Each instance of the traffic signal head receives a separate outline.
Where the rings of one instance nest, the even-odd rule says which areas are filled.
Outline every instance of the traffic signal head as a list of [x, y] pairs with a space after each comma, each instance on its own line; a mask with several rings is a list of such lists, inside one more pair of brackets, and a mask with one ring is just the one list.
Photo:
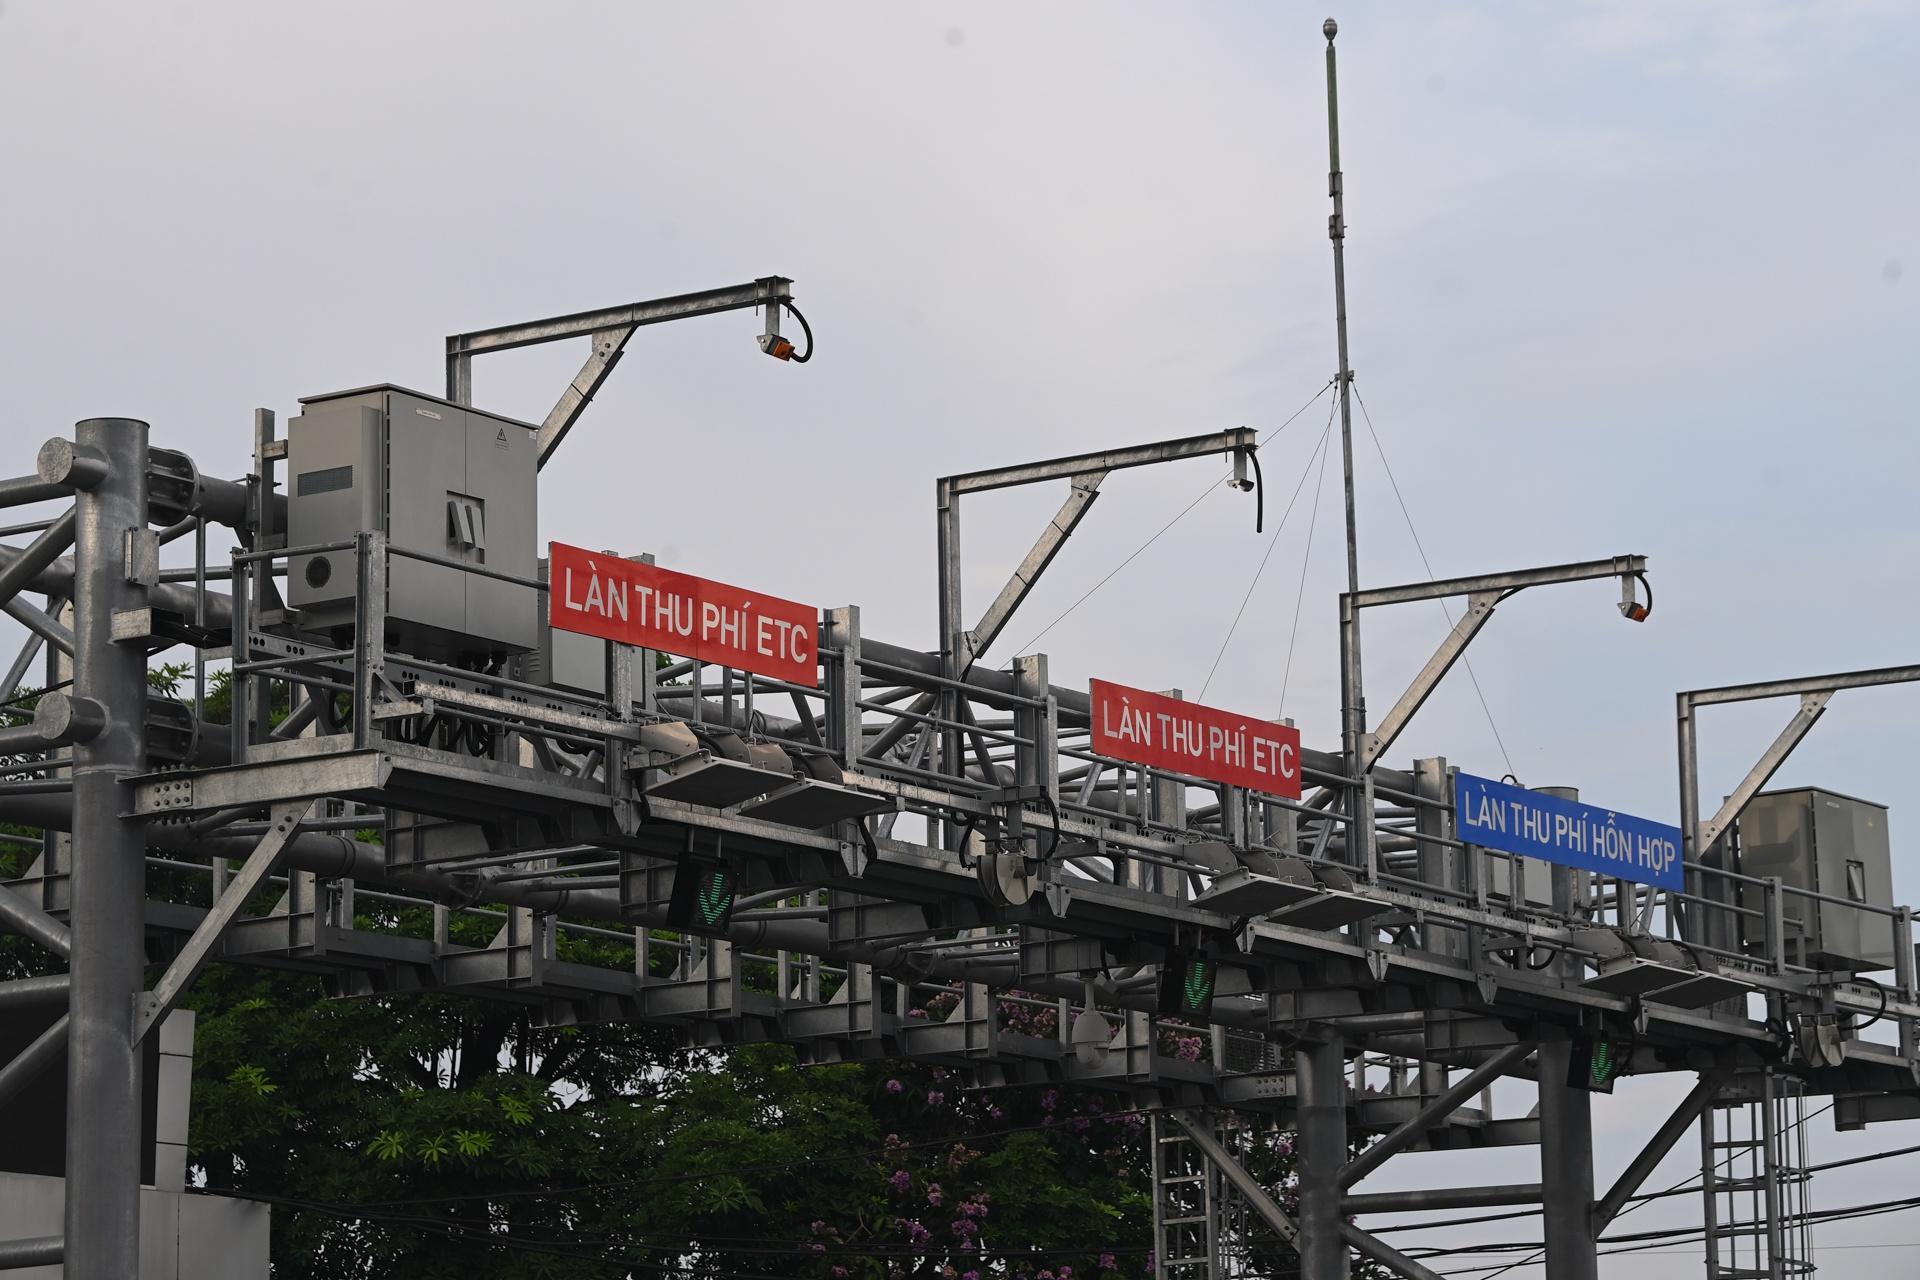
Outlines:
[[736, 883], [732, 869], [723, 861], [687, 858], [676, 868], [667, 914], [667, 927], [706, 936], [722, 937], [729, 931], [736, 895]]
[[1160, 969], [1157, 1008], [1160, 1013], [1205, 1017], [1209, 1015], [1214, 996], [1217, 973], [1216, 963], [1203, 951], [1170, 950]]

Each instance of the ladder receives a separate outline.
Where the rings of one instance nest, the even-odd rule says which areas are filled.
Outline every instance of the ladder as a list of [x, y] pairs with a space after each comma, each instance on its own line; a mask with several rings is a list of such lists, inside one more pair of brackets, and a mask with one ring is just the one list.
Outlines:
[[1222, 1182], [1203, 1153], [1159, 1111], [1149, 1117], [1154, 1205], [1155, 1275], [1162, 1280], [1220, 1280], [1219, 1254]]
[[[1221, 1172], [1163, 1112], [1155, 1112], [1150, 1123], [1154, 1201], [1156, 1280], [1250, 1280], [1271, 1275], [1276, 1251], [1282, 1248], [1273, 1232]], [[1256, 1145], [1271, 1133], [1262, 1121], [1224, 1114], [1214, 1118], [1213, 1136], [1245, 1167]]]
[[1789, 1280], [1814, 1274], [1804, 1096], [1798, 1082], [1763, 1071], [1756, 1089], [1744, 1088], [1718, 1099], [1702, 1116], [1702, 1182], [1706, 1274], [1709, 1280]]

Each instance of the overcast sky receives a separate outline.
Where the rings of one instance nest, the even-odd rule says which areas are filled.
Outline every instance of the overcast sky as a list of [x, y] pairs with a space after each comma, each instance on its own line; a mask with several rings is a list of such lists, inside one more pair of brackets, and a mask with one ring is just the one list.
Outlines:
[[[0, 0], [0, 369], [18, 472], [41, 440], [87, 415], [137, 415], [211, 473], [244, 472], [251, 409], [381, 380], [439, 391], [445, 333], [786, 274], [820, 341], [805, 368], [759, 357], [748, 313], [646, 330], [542, 478], [542, 537], [621, 550], [821, 606], [859, 603], [868, 634], [926, 647], [933, 637], [935, 475], [1236, 426], [1277, 429], [1334, 371], [1321, 11], [1283, 5], [268, 5]], [[1920, 236], [1920, 12], [1908, 3], [1725, 3], [1343, 8], [1339, 13], [1353, 361], [1360, 390], [1435, 573], [1448, 576], [1639, 552], [1649, 557], [1657, 611], [1644, 627], [1621, 621], [1610, 582], [1542, 589], [1508, 601], [1471, 652], [1503, 749], [1458, 670], [1395, 750], [1549, 785], [1666, 821], [1675, 820], [1674, 690], [1920, 659], [1920, 517], [1916, 513]], [[1263, 449], [1269, 529], [1305, 480], [1257, 584], [1268, 541], [1211, 460], [1118, 474], [993, 656], [1044, 649], [1055, 677], [1200, 691], [1249, 583], [1253, 594], [1206, 696], [1209, 703], [1297, 719], [1310, 744], [1338, 743], [1335, 596], [1343, 581], [1338, 467], [1308, 469], [1328, 416], [1324, 399]], [[1781, 776], [1890, 802], [1901, 897], [1920, 894], [1906, 776], [1920, 691], [1846, 693]], [[969, 614], [981, 610], [1064, 493], [1040, 490], [970, 499], [964, 522]], [[1360, 564], [1369, 586], [1425, 576], [1366, 426], [1357, 421]], [[569, 346], [482, 359], [474, 381], [481, 406], [538, 421], [586, 352]], [[1377, 716], [1446, 630], [1438, 609], [1421, 605], [1368, 619], [1368, 682]], [[1712, 798], [1734, 782], [1792, 708], [1715, 710], [1703, 728], [1703, 785]], [[1649, 1127], [1666, 1082], [1623, 1089], [1647, 1105], [1600, 1107], [1603, 1183]], [[1024, 644], [1211, 485], [1216, 491], [1035, 644]], [[1406, 1182], [1523, 1175], [1424, 1156], [1393, 1166]], [[1821, 1180], [1819, 1204], [1874, 1198], [1892, 1165]], [[1822, 1235], [1847, 1245], [1920, 1238], [1920, 1225], [1894, 1216]], [[1695, 1276], [1697, 1260], [1643, 1255], [1607, 1275]], [[1836, 1271], [1895, 1254], [1833, 1254]], [[1843, 1149], [1818, 1119], [1816, 1153]]]

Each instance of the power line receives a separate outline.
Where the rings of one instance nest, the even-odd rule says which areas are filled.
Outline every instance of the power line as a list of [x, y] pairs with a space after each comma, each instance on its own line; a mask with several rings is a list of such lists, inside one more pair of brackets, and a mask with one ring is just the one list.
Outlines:
[[[1089, 598], [1096, 593], [1218, 488], [1218, 481], [1208, 485], [1185, 507], [1043, 628], [1015, 650], [1022, 653], [1031, 652], [1034, 645]], [[1264, 444], [1276, 437], [1309, 408], [1335, 383], [1331, 378], [1318, 392], [1277, 427], [1259, 439], [1258, 444]]]
[[[1518, 1267], [1530, 1265], [1540, 1259], [1546, 1250], [1529, 1242], [1523, 1242], [1476, 1249], [1441, 1249], [1423, 1253], [1422, 1257], [1432, 1257], [1491, 1252], [1497, 1250], [1533, 1248], [1535, 1252], [1526, 1258], [1501, 1266], [1496, 1270], [1489, 1267], [1469, 1268], [1439, 1274], [1446, 1275], [1470, 1274], [1492, 1270], [1485, 1280], [1493, 1280]], [[1691, 1175], [1658, 1192], [1635, 1198], [1613, 1221], [1617, 1221], [1653, 1201], [1687, 1189], [1697, 1190], [1704, 1186], [1704, 1171], [1699, 1186], [1692, 1186], [1696, 1179]], [[1805, 1115], [1781, 1131], [1781, 1136], [1790, 1133], [1830, 1110], [1834, 1104], [1829, 1103]], [[1737, 1157], [1731, 1153], [1710, 1167], [1716, 1172], [1732, 1164]], [[1529, 1211], [1515, 1216], [1531, 1216], [1540, 1211]], [[1443, 1226], [1447, 1224], [1437, 1223], [1429, 1226]]]
[[[1284, 719], [1284, 707], [1297, 640], [1298, 627], [1302, 609], [1305, 583], [1310, 560], [1319, 503], [1324, 481], [1326, 462], [1330, 450], [1321, 452], [1321, 461], [1313, 508], [1309, 518], [1308, 535], [1304, 552], [1284, 674], [1279, 708], [1275, 720]], [[1330, 407], [1328, 428], [1332, 427], [1332, 411]]]
[[1302, 475], [1272, 536], [1219, 648], [1198, 696], [1199, 700], [1204, 701], [1207, 691], [1265, 569], [1308, 477], [1314, 467], [1314, 457], [1324, 449], [1330, 434], [1331, 414], [1328, 425], [1302, 471]]
[[[1359, 403], [1368, 429], [1429, 580], [1436, 581], [1435, 576], [1381, 442], [1373, 425], [1356, 382], [1353, 386], [1355, 399]], [[1461, 659], [1509, 774], [1513, 776], [1516, 772], [1470, 659], [1462, 655]], [[1437, 599], [1450, 629], [1454, 626], [1454, 619], [1445, 599]]]

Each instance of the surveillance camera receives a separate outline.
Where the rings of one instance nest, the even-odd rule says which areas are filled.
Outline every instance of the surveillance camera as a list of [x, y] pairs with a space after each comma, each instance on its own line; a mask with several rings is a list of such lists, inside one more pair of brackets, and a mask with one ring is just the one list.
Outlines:
[[784, 361], [792, 360], [795, 349], [793, 343], [780, 335], [771, 333], [763, 333], [757, 339], [758, 345], [764, 353]]
[[1650, 614], [1649, 606], [1636, 600], [1621, 601], [1618, 607], [1623, 616], [1629, 620], [1639, 622], [1645, 621]]

